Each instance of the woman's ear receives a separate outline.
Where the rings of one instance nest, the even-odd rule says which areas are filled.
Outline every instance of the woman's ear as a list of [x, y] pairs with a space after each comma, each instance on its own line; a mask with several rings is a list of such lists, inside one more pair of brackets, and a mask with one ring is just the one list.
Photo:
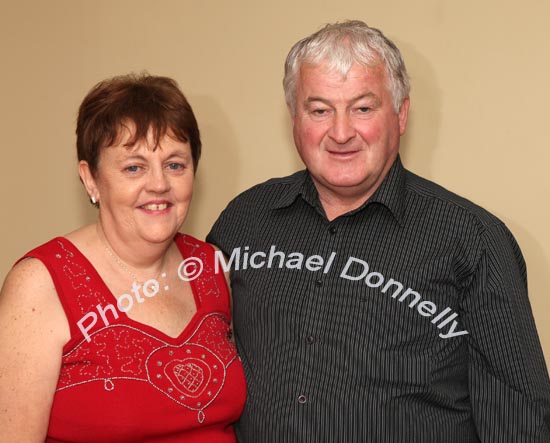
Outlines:
[[99, 192], [97, 186], [96, 181], [93, 175], [90, 167], [87, 161], [81, 160], [79, 163], [79, 174], [82, 181], [93, 205], [99, 203], [100, 197]]

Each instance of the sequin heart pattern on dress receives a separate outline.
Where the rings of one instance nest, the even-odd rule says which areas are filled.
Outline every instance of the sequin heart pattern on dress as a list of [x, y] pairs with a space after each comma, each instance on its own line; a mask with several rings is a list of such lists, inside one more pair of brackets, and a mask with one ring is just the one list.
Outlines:
[[220, 393], [226, 377], [226, 368], [222, 361], [206, 347], [191, 343], [187, 343], [178, 347], [166, 346], [153, 352], [147, 359], [147, 368], [149, 380], [152, 384], [176, 402], [192, 410], [198, 411], [198, 420], [202, 423], [206, 417], [204, 411]]

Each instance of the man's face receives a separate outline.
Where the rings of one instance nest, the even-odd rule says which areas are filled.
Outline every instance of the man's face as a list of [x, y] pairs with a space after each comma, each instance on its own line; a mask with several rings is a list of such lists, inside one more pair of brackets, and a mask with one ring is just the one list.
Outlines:
[[367, 200], [381, 183], [397, 156], [400, 136], [405, 132], [409, 103], [408, 97], [397, 114], [394, 109], [391, 95], [388, 89], [386, 72], [382, 64], [367, 69], [362, 65], [354, 64], [344, 79], [338, 72], [328, 70], [324, 64], [317, 65], [303, 64], [300, 71], [296, 91], [296, 110], [293, 119], [293, 133], [298, 152], [310, 172], [324, 204], [328, 199]]

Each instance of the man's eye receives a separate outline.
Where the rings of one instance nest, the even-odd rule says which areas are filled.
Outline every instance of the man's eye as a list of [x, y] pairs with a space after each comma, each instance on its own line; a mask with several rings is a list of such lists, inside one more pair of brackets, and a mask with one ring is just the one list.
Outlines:
[[322, 115], [326, 115], [328, 112], [328, 110], [324, 109], [315, 109], [311, 112], [315, 115], [322, 116]]
[[366, 113], [370, 111], [370, 108], [368, 107], [359, 107], [358, 110], [359, 113]]
[[174, 170], [183, 169], [184, 167], [184, 165], [179, 163], [170, 163], [168, 166], [169, 169]]
[[128, 166], [126, 169], [126, 171], [131, 172], [138, 172], [139, 168], [139, 166], [135, 165], [131, 165], [133, 166]]

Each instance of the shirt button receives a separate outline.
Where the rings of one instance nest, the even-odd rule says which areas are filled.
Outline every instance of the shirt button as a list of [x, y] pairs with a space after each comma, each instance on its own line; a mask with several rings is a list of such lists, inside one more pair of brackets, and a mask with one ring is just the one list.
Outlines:
[[323, 280], [321, 279], [319, 279], [315, 281], [315, 285], [320, 287], [321, 286], [323, 285]]
[[315, 337], [311, 335], [306, 337], [306, 343], [310, 345], [314, 344], [316, 341]]
[[329, 233], [333, 235], [337, 232], [337, 228], [334, 226], [330, 226], [329, 229]]
[[302, 395], [299, 395], [297, 399], [299, 404], [305, 404], [307, 402], [307, 398], [304, 394], [300, 394]]

